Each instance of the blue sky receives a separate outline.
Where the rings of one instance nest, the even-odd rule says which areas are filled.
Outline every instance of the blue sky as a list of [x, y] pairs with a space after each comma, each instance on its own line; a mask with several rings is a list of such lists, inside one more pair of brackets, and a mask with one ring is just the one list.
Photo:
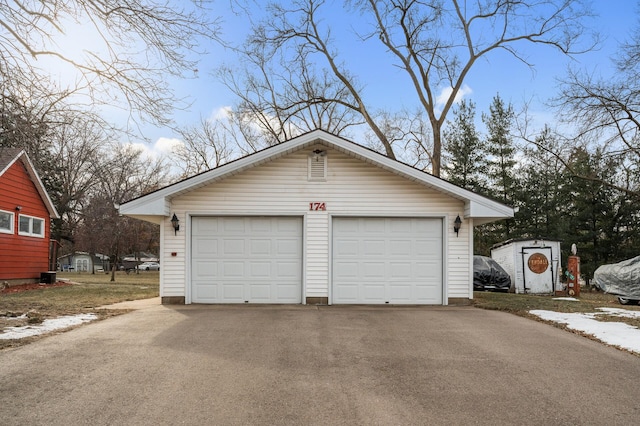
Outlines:
[[[638, 2], [629, 0], [615, 0], [609, 1], [595, 0], [592, 7], [599, 16], [591, 23], [602, 38], [599, 49], [573, 58], [568, 58], [551, 49], [526, 44], [525, 54], [535, 66], [533, 70], [506, 53], [497, 51], [476, 63], [466, 82], [467, 93], [464, 97], [475, 101], [478, 114], [487, 111], [493, 97], [498, 93], [518, 110], [526, 102], [530, 103], [530, 111], [540, 126], [546, 123], [553, 124], [554, 114], [544, 103], [557, 94], [558, 79], [565, 75], [569, 63], [573, 67], [609, 77], [613, 71], [610, 60], [616, 53], [619, 43], [630, 36], [637, 22]], [[389, 63], [390, 56], [379, 55], [373, 56], [361, 47], [340, 38], [340, 49], [351, 70], [361, 76], [367, 85], [366, 99], [380, 107], [398, 109], [402, 106], [410, 108], [416, 104], [415, 95], [404, 73], [394, 67], [379, 65]], [[212, 76], [213, 70], [224, 63], [233, 64], [235, 59], [230, 52], [217, 45], [206, 46], [210, 53], [202, 59], [197, 78], [171, 82], [179, 97], [189, 97], [193, 103], [189, 110], [176, 113], [175, 118], [179, 125], [197, 124], [201, 117], [212, 117], [222, 109], [234, 105], [235, 99], [229, 90]], [[242, 41], [250, 27], [245, 15], [237, 16], [228, 10], [229, 0], [219, 0], [214, 7], [214, 13], [223, 17], [222, 38], [233, 43]], [[145, 135], [151, 142], [145, 146], [151, 151], [163, 151], [163, 145], [178, 136], [172, 130], [147, 126], [144, 130]], [[349, 29], [346, 22], [344, 28]]]

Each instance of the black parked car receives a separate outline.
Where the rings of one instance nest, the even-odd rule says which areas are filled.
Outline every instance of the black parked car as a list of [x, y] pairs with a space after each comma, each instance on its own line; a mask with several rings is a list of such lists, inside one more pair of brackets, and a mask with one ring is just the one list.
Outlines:
[[492, 258], [484, 256], [474, 255], [474, 261], [473, 286], [475, 291], [499, 291], [508, 292], [511, 286], [511, 279], [508, 273]]

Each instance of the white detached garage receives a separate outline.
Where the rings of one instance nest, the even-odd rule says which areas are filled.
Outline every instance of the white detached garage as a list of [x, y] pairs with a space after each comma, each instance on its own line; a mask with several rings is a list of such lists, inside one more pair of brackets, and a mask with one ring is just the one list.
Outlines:
[[[513, 217], [511, 208], [324, 131], [316, 130], [125, 203], [120, 208], [121, 214], [161, 224], [161, 254], [160, 291], [163, 303], [224, 303], [427, 304], [446, 305], [453, 300], [472, 299], [473, 227], [478, 224]], [[459, 216], [462, 222], [457, 233], [453, 224]], [[179, 230], [170, 222], [174, 215], [178, 222]]]

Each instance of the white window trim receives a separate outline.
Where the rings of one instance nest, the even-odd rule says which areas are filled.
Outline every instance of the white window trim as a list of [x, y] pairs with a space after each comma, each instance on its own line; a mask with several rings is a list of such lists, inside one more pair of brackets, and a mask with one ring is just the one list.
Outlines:
[[1, 228], [0, 229], [0, 233], [14, 234], [15, 220], [15, 215], [13, 212], [2, 210], [0, 210], [0, 213], [5, 213], [10, 215], [10, 220], [9, 229]]
[[[29, 236], [33, 237], [44, 238], [45, 230], [45, 223], [44, 219], [37, 217], [25, 215], [20, 214], [18, 222], [18, 234], [22, 236]], [[29, 218], [29, 231], [25, 232], [20, 230], [20, 219], [24, 217], [25, 218]], [[34, 219], [42, 222], [41, 233], [39, 234], [33, 233], [33, 223]]]

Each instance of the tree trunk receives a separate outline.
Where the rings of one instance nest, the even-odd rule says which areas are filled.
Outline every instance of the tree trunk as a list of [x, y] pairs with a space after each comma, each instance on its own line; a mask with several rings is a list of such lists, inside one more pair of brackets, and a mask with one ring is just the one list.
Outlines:
[[433, 144], [433, 153], [431, 161], [432, 163], [432, 169], [431, 173], [436, 177], [440, 177], [441, 165], [442, 146], [441, 133], [441, 128], [440, 124], [432, 120]]

